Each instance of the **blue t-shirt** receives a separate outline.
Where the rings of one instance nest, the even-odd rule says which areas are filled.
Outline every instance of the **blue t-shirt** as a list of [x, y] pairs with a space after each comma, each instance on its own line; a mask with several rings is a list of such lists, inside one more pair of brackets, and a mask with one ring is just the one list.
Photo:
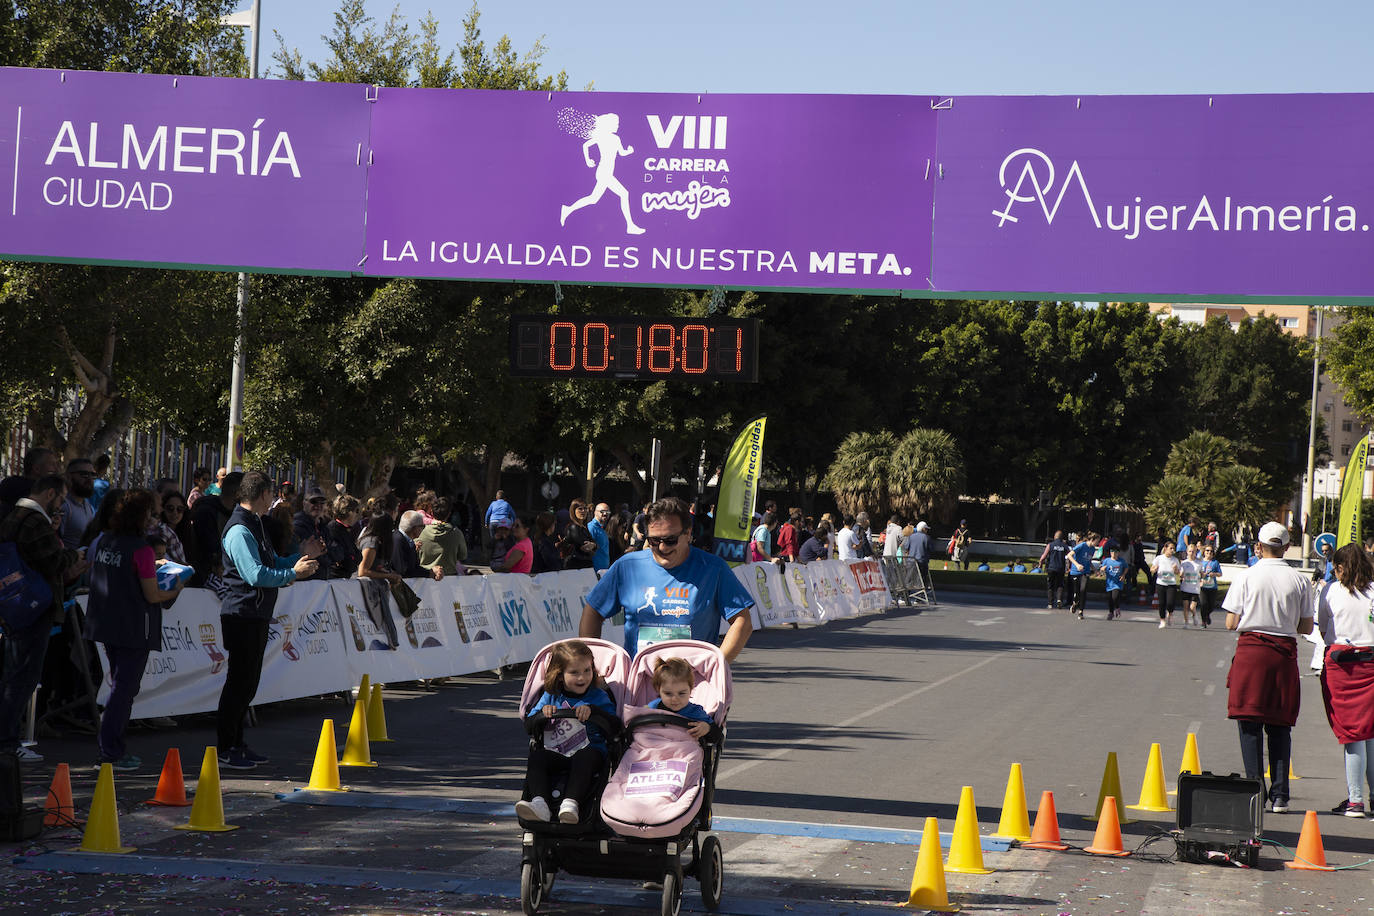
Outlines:
[[1176, 551], [1181, 556], [1185, 555], [1188, 541], [1192, 533], [1191, 525], [1185, 525], [1179, 532], [1176, 543]]
[[754, 529], [751, 540], [760, 544], [760, 549], [764, 556], [771, 556], [772, 550], [772, 533], [766, 524], [760, 524]]
[[1105, 590], [1109, 592], [1123, 589], [1123, 574], [1126, 565], [1121, 560], [1113, 558], [1109, 557], [1101, 562], [1101, 567], [1106, 577]]
[[632, 655], [640, 649], [641, 628], [645, 628], [645, 645], [672, 639], [688, 638], [719, 645], [720, 619], [730, 620], [753, 605], [753, 599], [722, 558], [693, 547], [684, 563], [670, 569], [659, 566], [651, 550], [635, 551], [625, 554], [614, 563], [587, 596], [586, 601], [602, 618], [610, 618], [619, 610], [625, 610], [625, 649]]
[[1222, 570], [1219, 562], [1214, 559], [1210, 561], [1199, 561], [1200, 587], [1204, 589], [1215, 590], [1218, 588], [1218, 578], [1221, 574]]
[[1087, 575], [1091, 573], [1092, 567], [1092, 558], [1095, 548], [1086, 541], [1079, 541], [1072, 549], [1073, 556], [1081, 568], [1074, 568], [1071, 564], [1069, 571], [1071, 575]]
[[598, 520], [594, 519], [587, 526], [588, 530], [596, 544], [596, 549], [592, 556], [592, 566], [594, 570], [599, 571], [606, 569], [610, 566], [609, 549], [609, 539], [605, 530]]
[[709, 723], [713, 723], [713, 719], [700, 705], [688, 702], [682, 709], [675, 711], [664, 708], [661, 698], [656, 698], [648, 704], [649, 708], [660, 709], [669, 713], [679, 715], [692, 720]]

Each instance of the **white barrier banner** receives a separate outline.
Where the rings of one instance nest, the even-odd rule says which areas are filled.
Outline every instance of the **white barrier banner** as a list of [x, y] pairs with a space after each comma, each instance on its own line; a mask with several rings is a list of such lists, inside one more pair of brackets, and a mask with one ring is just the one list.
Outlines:
[[[211, 711], [217, 708], [226, 660], [219, 624], [220, 599], [210, 590], [185, 589], [172, 608], [163, 611], [163, 649], [150, 654], [131, 716], [142, 718]], [[103, 670], [106, 675], [98, 689], [98, 702], [104, 705], [110, 692], [109, 665], [102, 645], [98, 644]]]
[[[350, 677], [343, 627], [330, 581], [305, 581], [280, 589], [270, 625], [261, 678], [254, 702], [263, 703], [349, 689]], [[219, 677], [214, 679], [216, 691], [223, 685]]]
[[855, 600], [858, 613], [864, 614], [882, 611], [890, 604], [889, 592], [884, 574], [879, 560], [871, 558], [855, 561], [847, 561], [848, 568], [855, 590]]
[[455, 649], [461, 646], [469, 661], [465, 668], [454, 673], [496, 669], [505, 663], [508, 642], [501, 628], [499, 616], [485, 583], [486, 576], [461, 576], [440, 583], [449, 587], [450, 607], [445, 620], [446, 626], [451, 618], [458, 631], [458, 642], [453, 644]]
[[382, 683], [420, 679], [420, 675], [415, 670], [413, 657], [402, 649], [407, 639], [400, 633], [403, 622], [388, 591], [385, 597], [385, 609], [397, 631], [397, 646], [393, 648], [387, 631], [376, 624], [365, 603], [362, 579], [332, 580], [328, 584], [333, 590], [349, 638], [347, 655], [350, 680], [355, 686], [365, 673], [373, 682]]
[[572, 577], [560, 572], [549, 572], [532, 577], [532, 590], [540, 610], [535, 616], [537, 629], [545, 645], [554, 641], [576, 637], [581, 616], [584, 594]]
[[792, 563], [787, 566], [783, 576], [790, 600], [796, 610], [797, 623], [808, 624], [817, 624], [821, 622], [819, 611], [814, 598], [805, 565]]
[[471, 666], [471, 660], [456, 632], [456, 625], [451, 614], [443, 614], [453, 603], [454, 589], [449, 580], [416, 579], [407, 581], [421, 601], [415, 613], [402, 624], [403, 636], [400, 643], [400, 651], [408, 657], [418, 678], [435, 678], [481, 670]]
[[821, 560], [807, 564], [806, 570], [812, 586], [812, 593], [816, 601], [822, 622], [856, 616], [857, 610], [852, 598], [854, 590], [843, 560]]
[[501, 636], [505, 641], [505, 653], [502, 664], [509, 664], [530, 660], [549, 640], [545, 639], [548, 629], [536, 630], [537, 622], [536, 609], [542, 617], [542, 608], [535, 598], [533, 585], [528, 575], [509, 573], [498, 573], [481, 577], [488, 588], [489, 605], [495, 609]]
[[778, 566], [772, 563], [752, 563], [739, 565], [733, 569], [736, 577], [754, 599], [758, 622], [765, 627], [775, 627], [797, 621], [796, 608], [791, 599]]

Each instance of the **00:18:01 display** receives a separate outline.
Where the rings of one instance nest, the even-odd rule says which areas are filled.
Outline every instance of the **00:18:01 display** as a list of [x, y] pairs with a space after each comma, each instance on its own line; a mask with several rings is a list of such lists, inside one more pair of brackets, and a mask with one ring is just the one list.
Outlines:
[[728, 328], [721, 332], [699, 324], [684, 325], [680, 330], [669, 324], [651, 324], [647, 328], [637, 325], [617, 325], [614, 332], [606, 323], [592, 322], [581, 325], [573, 322], [559, 321], [550, 324], [549, 368], [554, 370], [600, 372], [619, 369], [668, 374], [678, 371], [692, 376], [711, 372], [710, 357], [712, 335], [725, 336], [726, 340], [717, 342], [715, 374], [737, 374], [742, 370], [744, 335], [742, 328]]

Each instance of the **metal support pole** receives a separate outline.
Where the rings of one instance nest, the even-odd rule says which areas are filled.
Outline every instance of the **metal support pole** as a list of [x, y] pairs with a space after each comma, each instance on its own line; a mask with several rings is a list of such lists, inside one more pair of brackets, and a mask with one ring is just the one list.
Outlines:
[[[229, 422], [226, 443], [225, 467], [232, 471], [242, 469], [243, 434], [242, 429], [243, 388], [246, 369], [246, 313], [248, 294], [248, 278], [246, 273], [240, 272], [238, 276], [237, 293], [237, 328], [234, 363], [232, 367]], [[250, 78], [258, 79], [260, 16], [259, 0], [253, 1], [248, 24], [250, 44]]]
[[590, 505], [594, 505], [593, 500], [593, 486], [595, 474], [595, 448], [594, 443], [589, 442], [587, 448], [587, 455], [584, 496], [584, 500]]
[[651, 501], [657, 501], [661, 494], [660, 480], [662, 452], [662, 442], [655, 437], [651, 443], [651, 460], [650, 464], [651, 488]]
[[1318, 406], [1323, 310], [1321, 306], [1315, 306], [1316, 318], [1311, 397], [1309, 435], [1306, 482], [1303, 493], [1301, 526], [1303, 531], [1302, 552], [1302, 562], [1304, 569], [1311, 566], [1312, 539], [1310, 525], [1313, 502]]

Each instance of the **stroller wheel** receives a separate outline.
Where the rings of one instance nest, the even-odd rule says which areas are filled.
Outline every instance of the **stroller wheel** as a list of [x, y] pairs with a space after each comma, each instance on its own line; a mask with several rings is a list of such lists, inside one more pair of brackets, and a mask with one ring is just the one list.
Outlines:
[[723, 890], [723, 857], [720, 841], [714, 836], [707, 836], [702, 843], [697, 875], [701, 888], [702, 899], [707, 909], [714, 911], [719, 907]]
[[535, 916], [545, 897], [548, 888], [552, 883], [551, 876], [544, 876], [542, 867], [534, 863], [526, 863], [522, 866], [521, 879], [521, 896], [522, 910], [526, 916]]
[[681, 879], [675, 872], [666, 872], [663, 881], [663, 887], [661, 899], [661, 916], [678, 916], [681, 904]]

